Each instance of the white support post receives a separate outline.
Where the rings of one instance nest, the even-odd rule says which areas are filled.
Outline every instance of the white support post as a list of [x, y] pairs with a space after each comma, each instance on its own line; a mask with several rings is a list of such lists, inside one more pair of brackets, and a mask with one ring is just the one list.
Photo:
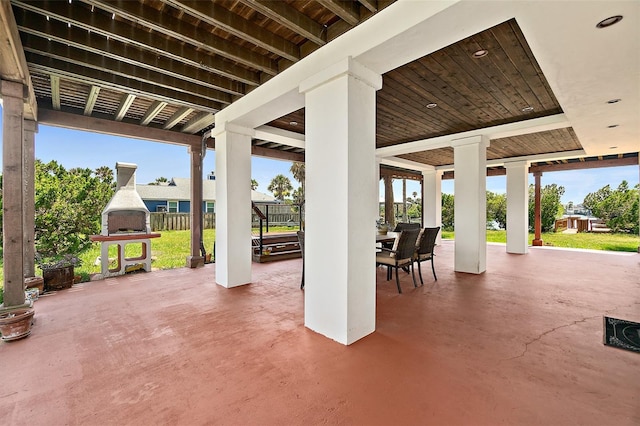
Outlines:
[[507, 236], [506, 249], [507, 253], [522, 254], [528, 254], [528, 233], [529, 223], [528, 210], [529, 196], [528, 173], [529, 162], [525, 161], [515, 161], [504, 163], [507, 174], [506, 180], [507, 186]]
[[454, 184], [455, 208], [454, 220], [455, 224], [455, 271], [477, 274], [483, 273], [486, 269], [486, 148], [490, 145], [487, 136], [475, 136], [451, 141], [454, 149], [454, 166], [455, 180]]
[[340, 343], [348, 345], [375, 331], [376, 287], [375, 266], [375, 221], [377, 217], [378, 195], [375, 150], [375, 92], [381, 88], [382, 77], [349, 58], [347, 58], [300, 83], [300, 92], [305, 93], [306, 119], [306, 177], [305, 294], [305, 326]]
[[249, 184], [251, 180], [251, 139], [255, 130], [227, 123], [217, 123], [215, 130], [211, 136], [215, 137], [216, 155], [216, 250], [215, 256], [216, 262], [216, 281], [219, 285], [229, 288], [251, 283], [251, 193]]
[[[434, 168], [432, 169], [422, 171], [423, 179], [423, 191], [422, 198], [423, 202], [422, 219], [423, 227], [433, 227], [442, 226], [442, 191], [441, 189], [443, 172]], [[436, 243], [441, 244], [441, 231], [437, 236]]]

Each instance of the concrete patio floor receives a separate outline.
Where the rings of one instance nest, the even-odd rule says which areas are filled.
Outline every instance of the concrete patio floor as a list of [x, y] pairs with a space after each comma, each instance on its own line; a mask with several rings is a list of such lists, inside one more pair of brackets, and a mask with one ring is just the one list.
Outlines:
[[301, 259], [253, 265], [253, 284], [229, 290], [214, 284], [215, 264], [198, 270], [181, 269], [138, 274], [82, 284], [38, 299], [32, 336], [16, 342], [0, 342], [0, 425], [92, 425], [125, 424], [307, 425], [322, 424], [384, 425], [640, 425], [640, 354], [603, 346], [603, 315], [640, 322], [640, 255], [532, 248], [527, 256], [506, 255], [504, 245], [488, 245], [487, 273], [477, 276], [453, 272], [453, 242], [445, 241], [437, 248], [436, 267], [438, 281], [434, 283], [429, 264], [423, 265], [424, 286], [414, 289], [409, 275], [401, 274], [404, 293], [398, 295], [394, 281], [386, 282], [384, 269], [377, 269], [377, 332], [346, 348], [304, 327], [304, 294], [299, 289]]

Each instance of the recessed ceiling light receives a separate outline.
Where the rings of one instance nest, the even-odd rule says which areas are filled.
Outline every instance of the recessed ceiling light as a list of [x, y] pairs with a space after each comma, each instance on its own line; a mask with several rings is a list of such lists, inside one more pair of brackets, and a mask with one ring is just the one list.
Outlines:
[[615, 128], [619, 126], [618, 124], [613, 124], [606, 127], [610, 128]]
[[437, 103], [430, 103], [426, 105], [426, 108], [431, 109], [435, 108], [437, 107]]
[[607, 101], [608, 104], [612, 104], [617, 103], [621, 101], [621, 99], [612, 99]]
[[289, 124], [293, 126], [297, 126], [298, 122], [297, 124], [297, 121], [290, 121]]
[[615, 146], [612, 146], [608, 148], [612, 150], [614, 149], [617, 149], [619, 147]]
[[608, 27], [613, 25], [619, 22], [623, 19], [623, 15], [616, 15], [605, 19], [599, 22], [596, 26], [596, 27], [600, 29]]
[[472, 54], [472, 57], [478, 59], [476, 58], [481, 58], [487, 56], [488, 52], [488, 50], [484, 49], [479, 49]]
[[534, 107], [530, 106], [528, 106], [526, 107], [521, 109], [522, 112], [530, 112], [534, 110]]

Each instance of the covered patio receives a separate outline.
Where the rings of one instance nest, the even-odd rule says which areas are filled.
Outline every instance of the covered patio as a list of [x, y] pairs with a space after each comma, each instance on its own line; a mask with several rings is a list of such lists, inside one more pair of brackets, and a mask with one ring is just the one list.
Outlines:
[[[436, 249], [438, 282], [426, 278], [424, 287], [414, 289], [409, 275], [403, 274], [404, 293], [399, 295], [392, 281], [386, 282], [384, 269], [377, 270], [376, 299], [376, 332], [351, 346], [342, 346], [304, 327], [304, 292], [299, 290], [301, 259], [254, 265], [252, 285], [227, 290], [211, 281], [216, 265], [145, 273], [83, 284], [38, 300], [34, 332], [28, 339], [0, 345], [2, 388], [0, 395], [0, 423], [9, 425], [62, 424], [106, 425], [111, 424], [350, 424], [525, 425], [529, 424], [636, 425], [640, 422], [640, 357], [635, 353], [602, 345], [603, 316], [639, 317], [638, 255], [532, 248], [526, 257], [506, 253], [503, 245], [488, 245], [488, 271], [481, 275], [454, 273], [454, 243], [446, 240]], [[424, 265], [425, 278], [429, 276], [430, 266]]]

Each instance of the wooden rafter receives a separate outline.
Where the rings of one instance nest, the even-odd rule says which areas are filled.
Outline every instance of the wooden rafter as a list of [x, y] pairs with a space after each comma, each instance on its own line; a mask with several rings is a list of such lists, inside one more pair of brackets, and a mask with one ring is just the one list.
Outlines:
[[99, 87], [94, 85], [95, 86], [92, 86], [86, 101], [86, 103], [84, 111], [84, 115], [89, 117], [92, 113], [94, 107], [99, 95], [100, 89]]
[[161, 34], [168, 35], [183, 42], [261, 71], [273, 75], [279, 71], [275, 62], [262, 55], [229, 42], [212, 34], [203, 31], [197, 27], [182, 21], [170, 19], [160, 11], [137, 2], [122, 1], [116, 4], [98, 0], [84, 0], [89, 4], [108, 12], [145, 26]]
[[12, 2], [21, 9], [30, 11], [62, 21], [91, 32], [99, 34], [109, 40], [116, 40], [145, 49], [172, 60], [185, 63], [244, 83], [256, 86], [261, 82], [258, 73], [222, 60], [218, 57], [185, 45], [181, 41], [170, 39], [163, 39], [152, 32], [143, 30], [118, 20], [106, 20], [82, 7], [66, 8], [62, 2], [28, 1], [30, 2], [17, 1]]
[[349, 24], [349, 25], [354, 26], [358, 24], [360, 20], [358, 3], [351, 1], [347, 2], [338, 0], [318, 0], [318, 2], [328, 9], [337, 15], [343, 20]]
[[119, 106], [114, 115], [114, 121], [120, 121], [123, 119], [131, 105], [135, 99], [135, 95], [130, 94], [123, 95]]
[[310, 18], [295, 9], [284, 2], [268, 0], [239, 0], [243, 3], [276, 22], [304, 36], [314, 43], [320, 46], [326, 44], [327, 40], [325, 28]]
[[300, 53], [297, 45], [258, 26], [229, 11], [218, 3], [189, 0], [161, 0], [211, 25], [222, 29], [233, 35], [281, 56], [294, 62], [300, 60]]
[[148, 125], [162, 110], [167, 104], [167, 102], [159, 101], [154, 101], [149, 107], [140, 121], [140, 124], [144, 126]]

